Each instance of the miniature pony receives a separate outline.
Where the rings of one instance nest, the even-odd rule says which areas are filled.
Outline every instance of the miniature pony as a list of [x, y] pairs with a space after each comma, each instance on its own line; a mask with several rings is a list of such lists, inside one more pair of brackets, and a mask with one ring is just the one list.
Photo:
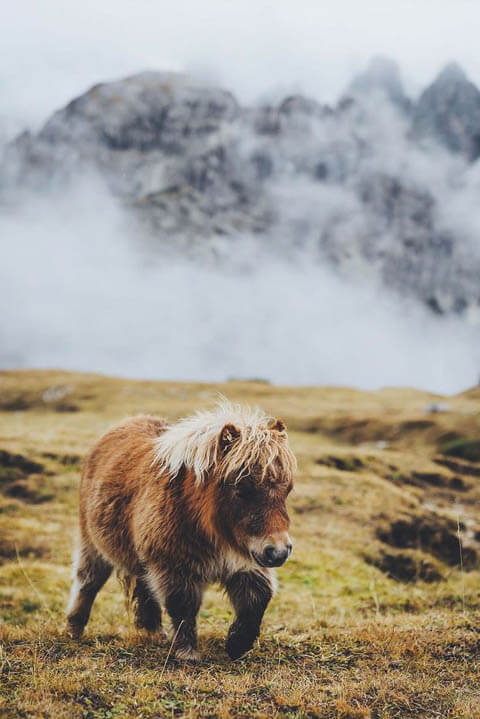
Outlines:
[[175, 656], [180, 659], [194, 661], [197, 657], [196, 619], [206, 584], [218, 581], [225, 588], [237, 615], [227, 634], [226, 651], [232, 659], [239, 658], [250, 649], [258, 636], [264, 612], [275, 590], [274, 568], [284, 564], [292, 551], [286, 501], [292, 487], [296, 460], [288, 444], [285, 425], [281, 420], [271, 421], [263, 412], [222, 401], [213, 410], [197, 413], [170, 426], [165, 420], [147, 416], [130, 418], [103, 435], [86, 457], [80, 485], [80, 540], [73, 570], [74, 579], [68, 611], [67, 630], [75, 639], [81, 636], [97, 594], [115, 568], [123, 578], [123, 584], [132, 601], [136, 627], [152, 632], [161, 631], [161, 606], [165, 608], [173, 623]]

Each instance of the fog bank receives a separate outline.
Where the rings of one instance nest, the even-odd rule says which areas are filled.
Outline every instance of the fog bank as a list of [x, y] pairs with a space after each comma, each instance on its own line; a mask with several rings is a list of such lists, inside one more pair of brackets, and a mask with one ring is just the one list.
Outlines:
[[316, 266], [263, 259], [252, 272], [201, 265], [179, 259], [139, 252], [136, 238], [126, 231], [127, 219], [100, 185], [91, 180], [62, 198], [34, 200], [21, 210], [3, 214], [0, 220], [0, 234], [5, 252], [0, 268], [3, 302], [0, 342], [1, 367], [57, 367], [145, 378], [209, 380], [216, 381], [232, 378], [263, 378], [278, 383], [352, 385], [367, 389], [388, 385], [410, 385], [444, 393], [456, 392], [477, 382], [480, 365], [479, 351], [470, 327], [457, 319], [437, 318], [415, 304], [393, 302], [378, 290], [355, 286]]

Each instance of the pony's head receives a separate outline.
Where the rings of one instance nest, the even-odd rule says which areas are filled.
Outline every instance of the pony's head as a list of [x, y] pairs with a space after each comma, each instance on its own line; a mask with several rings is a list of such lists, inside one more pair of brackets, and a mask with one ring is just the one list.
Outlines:
[[281, 420], [272, 420], [259, 410], [232, 404], [223, 399], [211, 412], [200, 412], [172, 426], [156, 440], [155, 459], [162, 471], [168, 473], [172, 480], [184, 469], [192, 473], [195, 498], [192, 497], [192, 508], [206, 532], [217, 542], [228, 545], [241, 555], [253, 558], [262, 567], [273, 567], [282, 565], [291, 553], [292, 545], [288, 534], [289, 520], [285, 501], [292, 488], [296, 461], [289, 447], [285, 425]]

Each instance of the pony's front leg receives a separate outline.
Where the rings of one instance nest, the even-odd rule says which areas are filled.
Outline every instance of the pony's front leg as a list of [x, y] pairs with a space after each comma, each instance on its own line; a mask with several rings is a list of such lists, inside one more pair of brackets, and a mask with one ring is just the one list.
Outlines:
[[238, 572], [232, 575], [225, 584], [227, 592], [236, 612], [236, 619], [230, 627], [226, 644], [226, 650], [231, 659], [237, 659], [251, 649], [260, 632], [260, 625], [267, 606], [273, 594], [273, 576], [268, 569], [261, 572]]
[[188, 661], [196, 661], [200, 658], [197, 649], [197, 641], [196, 620], [203, 596], [203, 584], [178, 574], [169, 573], [162, 571], [149, 570], [149, 584], [155, 594], [162, 596], [165, 607], [171, 619], [174, 632], [174, 639], [173, 650], [176, 658]]

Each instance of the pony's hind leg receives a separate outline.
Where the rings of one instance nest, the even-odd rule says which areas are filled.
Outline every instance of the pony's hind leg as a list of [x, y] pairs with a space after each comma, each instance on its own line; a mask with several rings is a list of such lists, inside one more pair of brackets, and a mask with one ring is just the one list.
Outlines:
[[154, 597], [145, 581], [141, 578], [137, 578], [133, 589], [132, 600], [134, 611], [135, 628], [145, 630], [149, 632], [163, 632], [162, 627], [162, 618], [161, 607]]
[[67, 633], [74, 638], [78, 638], [82, 635], [84, 628], [88, 621], [93, 603], [98, 592], [108, 579], [112, 571], [112, 566], [102, 558], [90, 543], [82, 541], [73, 565], [73, 581], [69, 603], [67, 609]]
[[149, 565], [147, 572], [148, 585], [154, 596], [158, 598], [162, 597], [163, 604], [172, 622], [174, 633], [173, 649], [175, 657], [181, 660], [194, 662], [198, 660], [197, 643], [196, 618], [201, 604], [203, 592], [203, 585], [178, 572], [171, 573], [158, 566]]

